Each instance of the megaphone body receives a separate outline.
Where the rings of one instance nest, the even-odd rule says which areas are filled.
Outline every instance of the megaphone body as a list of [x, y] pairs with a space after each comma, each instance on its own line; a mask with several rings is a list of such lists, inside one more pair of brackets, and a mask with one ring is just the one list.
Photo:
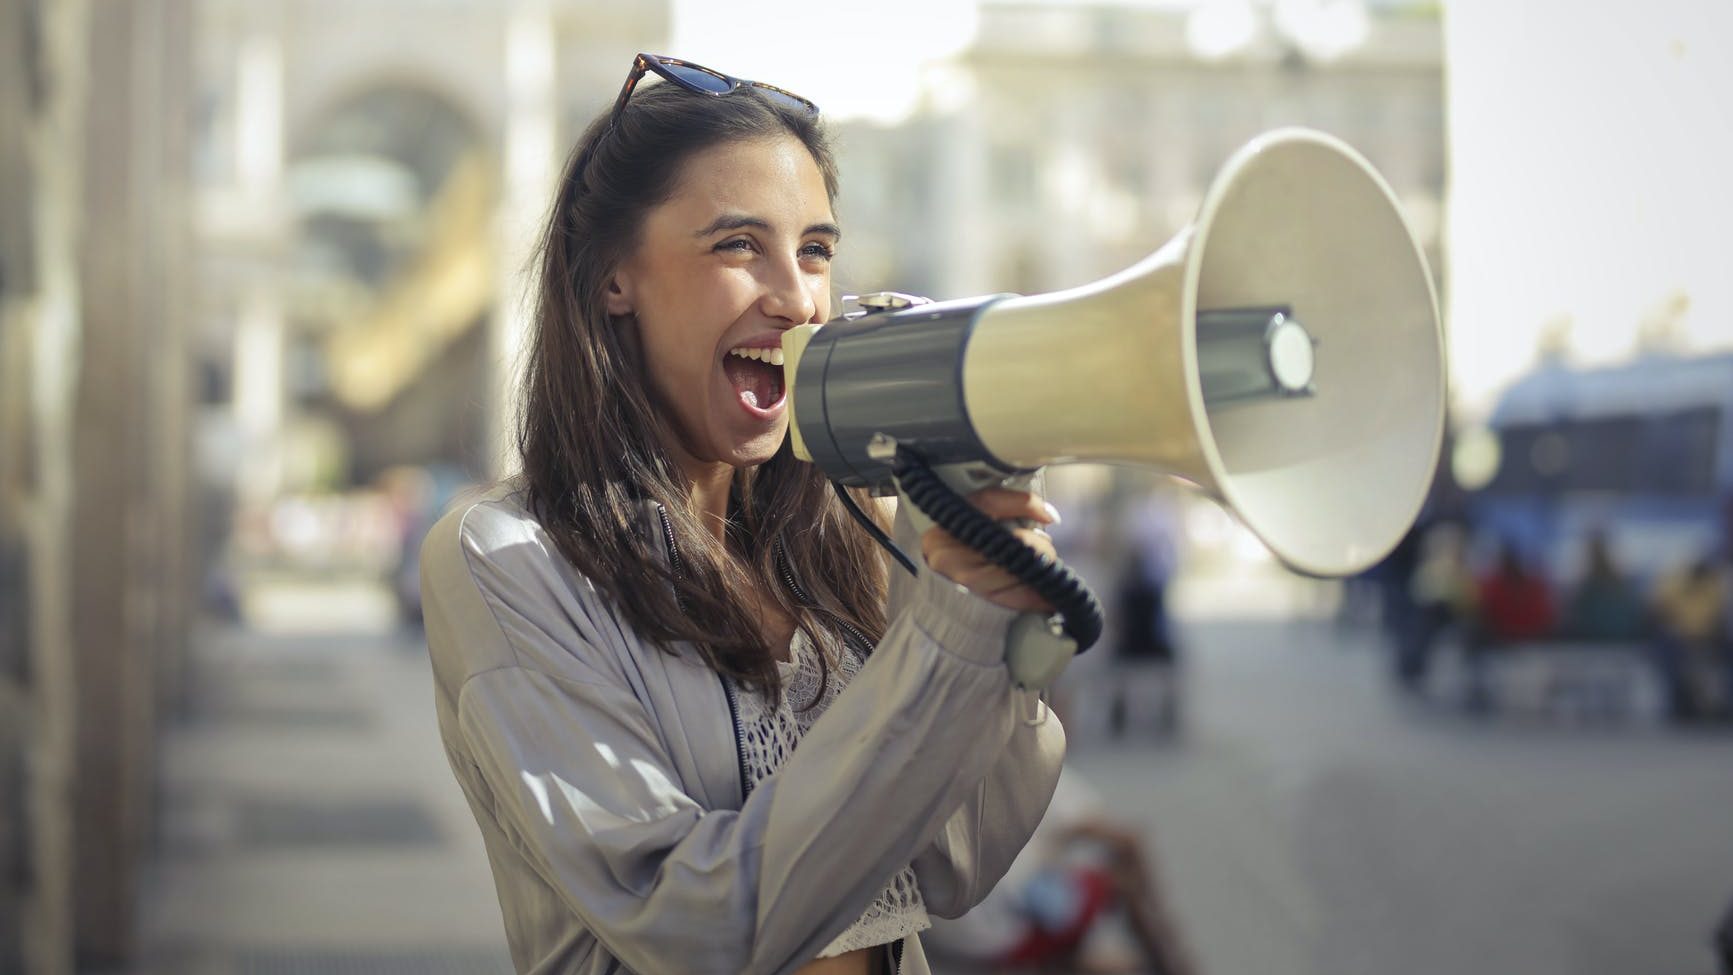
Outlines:
[[1318, 577], [1354, 574], [1384, 557], [1410, 527], [1431, 485], [1443, 430], [1446, 378], [1436, 299], [1426, 262], [1387, 185], [1364, 159], [1333, 136], [1285, 128], [1259, 137], [1232, 156], [1210, 187], [1196, 222], [1143, 261], [1111, 277], [1071, 290], [1031, 296], [1000, 295], [889, 308], [790, 331], [783, 344], [795, 452], [845, 484], [890, 487], [892, 445], [912, 446], [933, 463], [1021, 474], [1049, 465], [1084, 462], [1139, 465], [1189, 481], [1230, 510], [1289, 567]]

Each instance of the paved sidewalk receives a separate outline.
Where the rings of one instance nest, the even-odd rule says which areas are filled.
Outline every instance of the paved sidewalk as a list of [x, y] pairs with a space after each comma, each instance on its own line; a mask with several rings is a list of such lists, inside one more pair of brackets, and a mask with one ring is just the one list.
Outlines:
[[303, 633], [271, 635], [232, 626], [204, 629], [197, 646], [195, 706], [189, 719], [165, 730], [159, 854], [149, 872], [143, 904], [144, 972], [154, 975], [285, 975], [347, 973], [375, 975], [510, 972], [499, 913], [479, 835], [440, 749], [432, 705], [431, 676], [417, 634], [348, 626], [341, 614], [325, 623], [339, 631], [320, 633], [320, 599], [310, 597]]

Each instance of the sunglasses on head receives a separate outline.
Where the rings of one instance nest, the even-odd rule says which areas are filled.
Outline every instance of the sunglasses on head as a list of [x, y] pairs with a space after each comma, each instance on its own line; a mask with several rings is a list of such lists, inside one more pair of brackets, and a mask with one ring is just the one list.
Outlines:
[[729, 95], [745, 87], [754, 88], [780, 107], [808, 115], [820, 114], [817, 105], [810, 100], [766, 83], [738, 78], [687, 61], [639, 52], [617, 99], [610, 118], [609, 128], [616, 124], [629, 98], [647, 72], [652, 72], [688, 91], [699, 94], [718, 96]]

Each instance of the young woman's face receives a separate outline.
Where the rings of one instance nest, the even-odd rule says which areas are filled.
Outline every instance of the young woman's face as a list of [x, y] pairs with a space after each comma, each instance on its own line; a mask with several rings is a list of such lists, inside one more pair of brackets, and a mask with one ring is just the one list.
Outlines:
[[[830, 261], [839, 236], [819, 168], [799, 139], [789, 136], [720, 145], [688, 159], [673, 196], [647, 214], [637, 246], [615, 274], [608, 296], [610, 314], [635, 314], [652, 394], [678, 441], [667, 445], [690, 475], [719, 463], [737, 467], [759, 464], [773, 456], [786, 434], [789, 407], [780, 367], [767, 362], [786, 329], [830, 317]], [[738, 354], [754, 349], [763, 360]]]

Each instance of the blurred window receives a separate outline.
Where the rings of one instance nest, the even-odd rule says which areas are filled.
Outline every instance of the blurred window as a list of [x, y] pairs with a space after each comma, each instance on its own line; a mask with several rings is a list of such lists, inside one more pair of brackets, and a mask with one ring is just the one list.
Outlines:
[[1624, 416], [1507, 427], [1499, 432], [1504, 461], [1487, 490], [1494, 494], [1511, 495], [1604, 492], [1623, 494], [1706, 495], [1714, 493], [1715, 450], [1720, 437], [1721, 411], [1712, 406], [1665, 414]]
[[1651, 491], [1675, 494], [1709, 494], [1714, 492], [1715, 450], [1721, 436], [1721, 412], [1718, 408], [1706, 407], [1674, 414], [1653, 420], [1648, 456], [1643, 459], [1642, 470]]

